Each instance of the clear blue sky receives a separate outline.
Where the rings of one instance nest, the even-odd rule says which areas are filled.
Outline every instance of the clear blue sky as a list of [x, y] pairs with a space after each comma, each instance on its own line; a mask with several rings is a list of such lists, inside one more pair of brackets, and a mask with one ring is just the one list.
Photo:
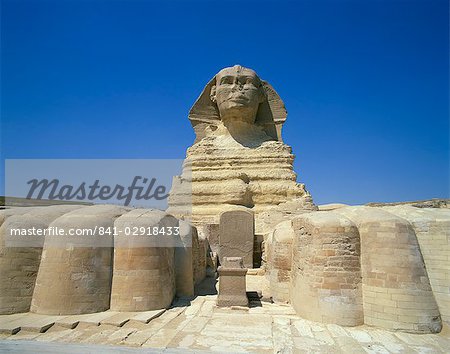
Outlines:
[[400, 201], [449, 196], [449, 67], [448, 2], [436, 0], [410, 1], [232, 1], [103, 1], [73, 0], [43, 1], [1, 0], [1, 158], [182, 158], [195, 137], [186, 114], [208, 80], [222, 67], [238, 64], [253, 68], [278, 91], [288, 109], [288, 119], [284, 127], [284, 141], [291, 145], [296, 156], [295, 168], [300, 180], [305, 183], [317, 203], [340, 202], [355, 204], [373, 201]]

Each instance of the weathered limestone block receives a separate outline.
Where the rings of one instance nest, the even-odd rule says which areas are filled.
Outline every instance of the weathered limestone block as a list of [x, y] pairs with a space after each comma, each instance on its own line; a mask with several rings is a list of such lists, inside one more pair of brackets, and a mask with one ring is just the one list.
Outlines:
[[41, 258], [43, 240], [43, 236], [33, 235], [15, 236], [11, 234], [12, 229], [21, 230], [28, 232], [32, 232], [33, 228], [42, 232], [47, 229], [50, 223], [55, 219], [69, 211], [79, 208], [81, 206], [58, 205], [53, 206], [41, 207], [25, 207], [2, 210], [1, 213], [3, 222], [0, 231], [0, 314], [9, 314], [29, 311], [33, 292]]
[[290, 147], [282, 142], [281, 129], [287, 115], [283, 102], [270, 84], [261, 80], [253, 70], [236, 65], [222, 70], [211, 79], [189, 112], [189, 117], [196, 134], [196, 141], [187, 151], [186, 157], [181, 176], [175, 178], [170, 192], [168, 213], [178, 216], [191, 215], [195, 225], [202, 223], [218, 223], [219, 214], [236, 205], [252, 208], [256, 215], [273, 206], [292, 200], [298, 200], [306, 209], [315, 208], [311, 198], [303, 184], [297, 183], [297, 177], [293, 169], [294, 156]]
[[176, 295], [179, 297], [192, 297], [194, 294], [194, 262], [195, 264], [193, 247], [197, 242], [193, 240], [198, 238], [196, 228], [191, 226], [189, 223], [182, 221], [179, 222], [180, 230], [180, 239], [184, 247], [175, 247], [175, 264], [176, 286]]
[[292, 245], [295, 234], [292, 225], [292, 221], [284, 221], [277, 225], [274, 230], [269, 236], [265, 243], [266, 247], [268, 269], [267, 269], [272, 297], [275, 302], [284, 302], [286, 303], [290, 301], [291, 266], [292, 264]]
[[410, 223], [406, 220], [379, 208], [365, 207], [346, 207], [335, 210], [334, 212], [347, 217], [357, 224], [361, 239], [361, 263], [363, 280], [364, 320], [366, 324], [394, 330], [422, 333], [432, 333], [439, 332], [442, 326], [438, 307], [434, 298], [415, 232]]
[[254, 234], [254, 213], [250, 210], [241, 210], [227, 211], [222, 213], [220, 216], [219, 237], [219, 259], [221, 263], [225, 257], [241, 257], [246, 268], [253, 268], [253, 256]]
[[450, 210], [446, 209], [428, 208], [419, 208], [411, 206], [395, 206], [393, 207], [383, 207], [384, 210], [403, 218], [410, 222], [416, 234], [434, 296], [438, 305], [442, 320], [450, 324]]
[[67, 234], [72, 230], [90, 230], [92, 234], [84, 237], [80, 236], [60, 237], [62, 236], [46, 237], [30, 310], [36, 313], [58, 315], [67, 315], [100, 312], [109, 309], [112, 275], [113, 237], [106, 234], [101, 234], [101, 228], [105, 230], [113, 228], [115, 219], [130, 209], [109, 205], [95, 205], [80, 208], [65, 214], [54, 221], [49, 225], [64, 230]]
[[[21, 290], [19, 289], [11, 291], [10, 289], [10, 285], [17, 273], [14, 269], [21, 265], [12, 264], [16, 258], [16, 250], [8, 248], [6, 245], [6, 241], [9, 231], [5, 224], [8, 218], [15, 215], [19, 216], [31, 211], [33, 208], [16, 207], [18, 208], [12, 208], [0, 210], [0, 314], [10, 314], [20, 312], [23, 307], [29, 307], [29, 304], [15, 304], [15, 297], [19, 297]], [[40, 258], [40, 254], [41, 250], [37, 250], [30, 255], [33, 263], [36, 258]], [[33, 279], [33, 288], [35, 278], [34, 269], [31, 274]]]
[[[178, 220], [159, 210], [147, 209], [135, 209], [121, 216], [115, 220], [114, 225], [118, 234], [114, 239], [114, 262], [111, 295], [111, 311], [146, 311], [167, 308], [171, 303], [175, 294], [175, 275], [174, 246], [167, 235], [169, 227], [173, 228], [178, 227]], [[126, 231], [132, 229], [144, 230], [145, 235], [128, 236]]]
[[219, 225], [218, 223], [216, 224], [198, 224], [197, 227], [198, 233], [200, 238], [206, 239], [209, 247], [212, 252], [218, 253], [219, 249]]
[[246, 293], [246, 278], [247, 268], [245, 268], [241, 257], [223, 257], [222, 265], [218, 268], [219, 278], [219, 289], [217, 301], [217, 306], [223, 307], [236, 306], [248, 306], [248, 299]]
[[[207, 260], [208, 242], [206, 238], [201, 234], [197, 231], [195, 235], [193, 235], [192, 240], [193, 259], [194, 279], [194, 284], [196, 285], [200, 283], [206, 276]], [[194, 227], [193, 230], [197, 230]]]
[[346, 326], [354, 326], [363, 324], [363, 312], [361, 288], [360, 253], [360, 243], [358, 230], [350, 220], [342, 216], [331, 213], [314, 212], [296, 217], [292, 222], [295, 235], [293, 245], [292, 269], [291, 276], [292, 287], [290, 292], [292, 305], [298, 314], [307, 319], [327, 323], [333, 323]]

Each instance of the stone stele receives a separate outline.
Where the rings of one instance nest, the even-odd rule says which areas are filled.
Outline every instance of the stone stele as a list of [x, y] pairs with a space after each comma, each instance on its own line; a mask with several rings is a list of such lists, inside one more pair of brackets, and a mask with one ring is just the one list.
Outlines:
[[241, 257], [246, 268], [253, 268], [253, 253], [254, 231], [254, 216], [253, 212], [246, 210], [233, 210], [224, 212], [220, 215], [219, 236], [219, 259], [222, 264], [225, 257]]

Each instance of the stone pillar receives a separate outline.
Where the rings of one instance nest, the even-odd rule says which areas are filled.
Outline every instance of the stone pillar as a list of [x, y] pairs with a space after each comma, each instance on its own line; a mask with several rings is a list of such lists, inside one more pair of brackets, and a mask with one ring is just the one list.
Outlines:
[[218, 269], [219, 277], [219, 290], [217, 302], [217, 305], [221, 307], [238, 306], [248, 306], [248, 299], [246, 293], [246, 277], [247, 269], [245, 268], [241, 257], [223, 257], [222, 264]]
[[246, 268], [253, 268], [253, 256], [254, 234], [254, 213], [248, 210], [234, 210], [230, 211], [226, 211], [220, 214], [219, 239], [219, 259], [221, 263], [225, 257], [241, 257]]

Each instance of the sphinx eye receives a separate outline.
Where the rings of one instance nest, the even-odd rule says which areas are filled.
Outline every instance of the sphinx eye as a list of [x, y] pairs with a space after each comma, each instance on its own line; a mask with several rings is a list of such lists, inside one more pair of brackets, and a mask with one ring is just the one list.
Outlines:
[[243, 83], [241, 84], [247, 85], [251, 85], [256, 86], [254, 79], [251, 77], [248, 77], [244, 78], [241, 82]]
[[233, 82], [233, 78], [232, 78], [228, 76], [229, 77], [225, 77], [221, 78], [220, 83], [221, 84], [232, 84]]

